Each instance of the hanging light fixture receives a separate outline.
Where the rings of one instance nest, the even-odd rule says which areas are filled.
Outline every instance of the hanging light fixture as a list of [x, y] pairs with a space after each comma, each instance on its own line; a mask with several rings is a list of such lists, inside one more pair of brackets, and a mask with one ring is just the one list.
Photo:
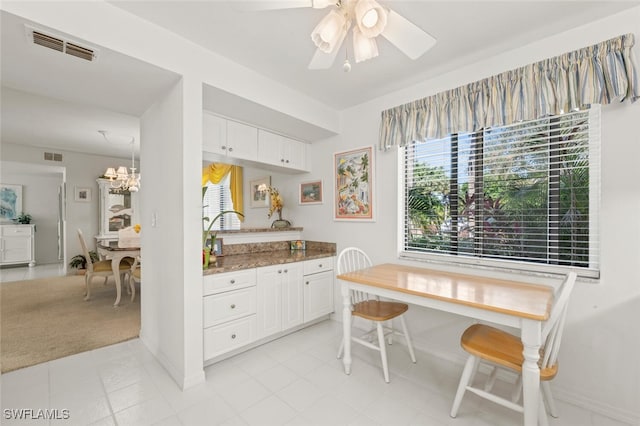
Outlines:
[[360, 30], [358, 26], [354, 26], [353, 31], [353, 48], [354, 58], [357, 63], [370, 59], [374, 58], [378, 56], [378, 51], [377, 44], [375, 38], [368, 38], [363, 35]]
[[[108, 178], [112, 188], [124, 191], [135, 192], [139, 191], [140, 187], [140, 181], [141, 177], [139, 173], [135, 173], [136, 169], [134, 159], [134, 147], [135, 137], [132, 136], [130, 141], [131, 149], [131, 162], [130, 173], [125, 166], [120, 166], [116, 169], [112, 167], [107, 168], [104, 174], [104, 177]], [[106, 142], [111, 142], [107, 136], [107, 131], [103, 130], [99, 130]]]
[[346, 34], [347, 28], [347, 21], [344, 15], [332, 9], [318, 24], [314, 29], [311, 35], [311, 37], [316, 46], [324, 53], [330, 53], [340, 45]]
[[355, 5], [354, 11], [356, 23], [361, 32], [364, 37], [371, 38], [376, 37], [384, 31], [387, 23], [387, 11], [379, 4], [374, 0], [359, 0]]

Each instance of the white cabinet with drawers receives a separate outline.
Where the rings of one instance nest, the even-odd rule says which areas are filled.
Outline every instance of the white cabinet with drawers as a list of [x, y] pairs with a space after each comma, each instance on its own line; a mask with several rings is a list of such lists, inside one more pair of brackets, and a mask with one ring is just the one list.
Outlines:
[[0, 265], [6, 265], [27, 264], [31, 267], [35, 266], [35, 225], [31, 224], [11, 224], [9, 225], [0, 225]]
[[286, 334], [333, 312], [334, 257], [327, 257], [319, 259], [280, 264], [250, 269], [207, 275], [203, 277], [203, 348], [205, 362], [242, 349]]
[[204, 276], [203, 281], [204, 298], [203, 303], [203, 324], [204, 328], [203, 341], [204, 360], [210, 359], [255, 341], [256, 337], [256, 273], [255, 269], [238, 271]]

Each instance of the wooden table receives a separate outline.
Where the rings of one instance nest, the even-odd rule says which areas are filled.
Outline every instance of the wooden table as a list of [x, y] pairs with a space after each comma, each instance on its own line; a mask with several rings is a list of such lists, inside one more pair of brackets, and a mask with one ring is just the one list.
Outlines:
[[445, 272], [394, 264], [383, 264], [337, 276], [342, 282], [343, 308], [344, 355], [343, 362], [346, 375], [351, 373], [351, 301], [350, 294], [352, 290], [365, 291], [382, 297], [440, 310], [520, 329], [522, 342], [524, 346], [523, 383], [524, 426], [537, 426], [540, 376], [538, 365], [542, 323], [549, 318], [554, 292], [552, 287]]
[[140, 247], [118, 247], [118, 241], [110, 241], [108, 242], [102, 242], [97, 245], [98, 253], [101, 257], [111, 258], [112, 264], [112, 269], [116, 285], [116, 299], [113, 307], [118, 307], [121, 299], [122, 286], [119, 265], [123, 258], [128, 257], [134, 258], [140, 255]]

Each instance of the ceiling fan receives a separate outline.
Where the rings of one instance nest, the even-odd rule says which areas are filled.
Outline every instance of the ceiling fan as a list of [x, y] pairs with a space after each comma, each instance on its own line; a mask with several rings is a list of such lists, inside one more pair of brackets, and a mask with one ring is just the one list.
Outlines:
[[[311, 37], [317, 49], [308, 67], [310, 69], [326, 69], [331, 67], [343, 42], [347, 36], [348, 31], [352, 26], [353, 56], [357, 63], [378, 57], [376, 38], [380, 34], [411, 59], [416, 59], [436, 44], [436, 39], [402, 16], [392, 10], [382, 6], [375, 0], [269, 0], [254, 3], [254, 9], [279, 9], [312, 7], [318, 9], [334, 6], [312, 31]], [[349, 71], [351, 67], [347, 58], [342, 69]]]

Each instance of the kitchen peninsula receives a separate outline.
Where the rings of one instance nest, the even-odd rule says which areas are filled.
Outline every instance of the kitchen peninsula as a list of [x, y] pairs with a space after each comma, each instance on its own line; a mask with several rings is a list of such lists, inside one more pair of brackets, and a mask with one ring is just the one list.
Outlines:
[[[280, 337], [328, 318], [334, 310], [334, 265], [336, 250], [336, 243], [306, 241], [305, 250], [290, 250], [290, 241], [299, 239], [301, 228], [295, 228], [285, 231], [268, 229], [225, 231], [218, 234], [218, 238], [222, 237], [227, 241], [234, 241], [231, 235], [242, 233], [241, 239], [248, 234], [255, 233], [261, 237], [250, 239], [261, 241], [224, 245], [223, 252], [203, 273], [203, 316], [204, 362], [208, 364], [224, 359], [266, 342]], [[293, 237], [282, 241], [276, 239], [289, 236]]]

